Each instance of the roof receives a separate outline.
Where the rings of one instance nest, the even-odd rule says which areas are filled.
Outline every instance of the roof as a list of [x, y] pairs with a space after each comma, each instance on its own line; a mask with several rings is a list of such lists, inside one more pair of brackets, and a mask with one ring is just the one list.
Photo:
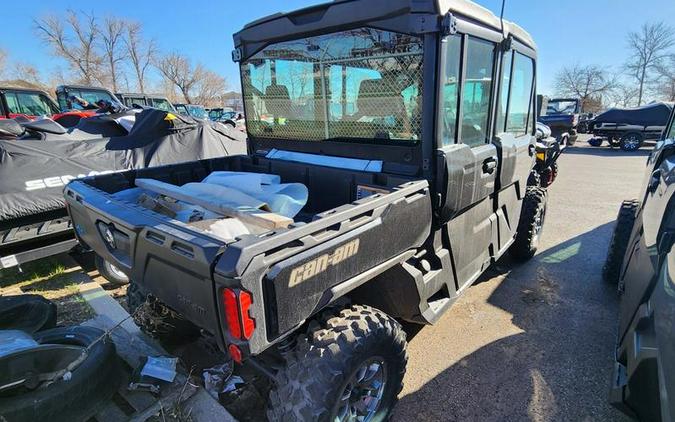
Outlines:
[[[450, 12], [471, 18], [494, 29], [502, 30], [502, 22], [499, 17], [486, 8], [469, 0], [437, 0], [438, 10], [440, 14], [444, 14]], [[504, 36], [512, 35], [519, 40], [530, 47], [536, 48], [536, 44], [530, 34], [518, 25], [510, 21], [504, 20]]]
[[[486, 8], [469, 0], [393, 0], [373, 2], [369, 0], [333, 0], [332, 2], [318, 4], [289, 12], [272, 14], [253, 21], [245, 25], [242, 31], [272, 21], [289, 17], [290, 21], [294, 23], [292, 16], [296, 16], [304, 14], [319, 16], [320, 10], [325, 10], [334, 5], [363, 2], [373, 6], [377, 5], [378, 9], [390, 9], [372, 12], [376, 15], [381, 15], [381, 18], [390, 17], [402, 12], [411, 13], [437, 13], [442, 16], [449, 12], [471, 19], [498, 31], [502, 31], [502, 22], [499, 17]], [[504, 37], [510, 35], [531, 48], [536, 49], [536, 45], [530, 34], [515, 23], [504, 20], [503, 25]]]

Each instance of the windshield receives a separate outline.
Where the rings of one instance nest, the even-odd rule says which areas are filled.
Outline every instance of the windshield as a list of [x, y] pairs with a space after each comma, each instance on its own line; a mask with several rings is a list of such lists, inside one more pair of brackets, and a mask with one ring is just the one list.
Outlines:
[[417, 141], [421, 135], [422, 63], [423, 42], [419, 37], [367, 28], [353, 30], [270, 45], [241, 64], [243, 95], [247, 113], [249, 135], [263, 138], [311, 140], [382, 140]]
[[577, 101], [561, 100], [549, 100], [547, 108], [547, 114], [575, 114], [577, 111]]
[[6, 92], [5, 96], [8, 108], [9, 114], [23, 114], [33, 116], [40, 116], [58, 113], [58, 110], [53, 105], [45, 96], [38, 93], [28, 92]]
[[204, 107], [196, 105], [186, 105], [189, 115], [195, 118], [200, 119], [207, 119], [207, 113]]
[[164, 111], [173, 111], [171, 103], [168, 100], [159, 98], [154, 98], [153, 100], [152, 98], [153, 107]]

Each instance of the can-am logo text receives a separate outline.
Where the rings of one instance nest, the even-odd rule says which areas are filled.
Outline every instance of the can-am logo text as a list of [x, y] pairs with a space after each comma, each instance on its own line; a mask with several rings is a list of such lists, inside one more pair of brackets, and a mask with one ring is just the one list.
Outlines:
[[323, 255], [315, 259], [297, 267], [292, 270], [289, 282], [289, 287], [292, 287], [316, 275], [325, 271], [329, 266], [333, 266], [356, 254], [359, 248], [359, 239], [355, 239], [350, 242], [339, 247], [332, 253]]
[[57, 176], [40, 179], [25, 181], [26, 191], [30, 191], [64, 186], [71, 181], [75, 179], [85, 177], [113, 173], [116, 171], [110, 170], [105, 170], [103, 171], [91, 171], [87, 174], [78, 174], [77, 176], [69, 175]]

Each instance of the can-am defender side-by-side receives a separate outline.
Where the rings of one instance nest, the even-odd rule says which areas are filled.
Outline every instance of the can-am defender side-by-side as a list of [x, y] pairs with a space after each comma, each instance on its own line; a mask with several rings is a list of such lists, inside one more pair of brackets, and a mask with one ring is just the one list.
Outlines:
[[[519, 260], [534, 256], [545, 218], [547, 193], [542, 187], [526, 187], [535, 159], [535, 43], [523, 29], [466, 0], [399, 0], [378, 1], [343, 0], [256, 20], [234, 35], [233, 58], [240, 64], [250, 154], [91, 177], [71, 182], [64, 191], [79, 241], [111, 262], [131, 277], [128, 298], [132, 311], [147, 300], [169, 320], [165, 331], [146, 327], [175, 341], [195, 325], [236, 361], [254, 365], [273, 378], [268, 413], [271, 420], [382, 420], [393, 409], [406, 367], [406, 336], [397, 319], [423, 324], [434, 323], [489, 265], [509, 250]], [[232, 207], [231, 198], [210, 193], [208, 180], [228, 177], [273, 181], [305, 187], [306, 201], [292, 219], [256, 207]], [[254, 218], [264, 218], [270, 226], [225, 239], [199, 227], [245, 223]], [[210, 220], [172, 218], [169, 208], [191, 201], [213, 212]]]
[[675, 416], [675, 332], [673, 328], [675, 324], [675, 112], [670, 125], [652, 152], [647, 163], [644, 183], [640, 198], [624, 201], [619, 212], [603, 272], [606, 282], [617, 283], [621, 300], [619, 316], [619, 326], [610, 399], [613, 405], [630, 415], [646, 421], [673, 421]]

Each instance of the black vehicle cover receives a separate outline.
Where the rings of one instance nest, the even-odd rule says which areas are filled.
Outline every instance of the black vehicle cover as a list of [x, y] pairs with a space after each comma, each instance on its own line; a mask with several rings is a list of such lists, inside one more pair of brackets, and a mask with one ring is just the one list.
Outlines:
[[64, 208], [63, 187], [72, 179], [93, 174], [169, 164], [246, 153], [245, 135], [238, 131], [228, 129], [225, 125], [176, 115], [155, 109], [146, 109], [136, 115], [136, 121], [129, 134], [125, 136], [91, 139], [78, 141], [0, 140], [0, 223]]
[[673, 108], [672, 103], [667, 103], [659, 102], [635, 108], [619, 109], [621, 108], [612, 108], [598, 115], [593, 121], [595, 123], [612, 123], [629, 125], [648, 126], [666, 126]]

